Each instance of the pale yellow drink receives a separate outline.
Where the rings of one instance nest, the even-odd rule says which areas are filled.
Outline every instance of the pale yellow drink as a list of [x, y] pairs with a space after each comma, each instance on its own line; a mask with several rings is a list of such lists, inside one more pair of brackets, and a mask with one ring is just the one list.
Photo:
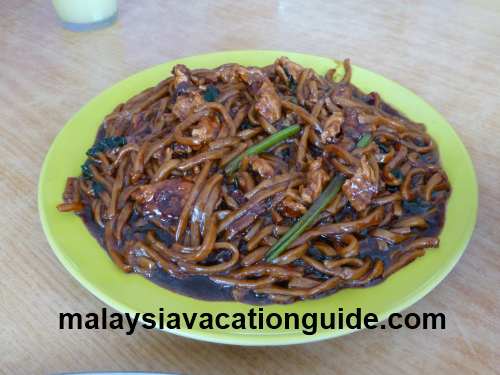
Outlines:
[[70, 29], [78, 31], [93, 29], [109, 25], [113, 22], [116, 16], [117, 8], [117, 0], [52, 0], [54, 6], [58, 15], [62, 21], [64, 26]]

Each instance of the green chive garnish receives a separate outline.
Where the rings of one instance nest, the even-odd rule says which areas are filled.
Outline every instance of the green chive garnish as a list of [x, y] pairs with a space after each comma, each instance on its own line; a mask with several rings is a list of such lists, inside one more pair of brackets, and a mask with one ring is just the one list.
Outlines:
[[[346, 177], [340, 174], [333, 178], [329, 183], [325, 189], [318, 198], [302, 217], [270, 248], [265, 258], [268, 262], [273, 260], [286, 250], [301, 234], [307, 230], [309, 226], [313, 224], [320, 214], [337, 195], [346, 179]], [[356, 144], [357, 149], [365, 147], [370, 143], [372, 138], [370, 134], [364, 134]]]
[[360, 138], [356, 145], [357, 148], [363, 148], [367, 146], [371, 142], [372, 138], [370, 134], [368, 133], [366, 133]]
[[271, 247], [266, 256], [266, 261], [270, 261], [276, 258], [282, 253], [312, 224], [313, 224], [319, 215], [328, 205], [338, 193], [345, 180], [345, 176], [339, 174], [329, 182], [325, 190], [321, 193], [319, 197], [301, 218]]
[[271, 135], [260, 142], [250, 147], [241, 154], [233, 159], [225, 168], [225, 173], [229, 175], [233, 173], [238, 169], [241, 162], [245, 156], [249, 156], [258, 154], [263, 152], [267, 150], [273, 146], [294, 135], [300, 131], [301, 127], [298, 125], [294, 125], [287, 127], [280, 131]]

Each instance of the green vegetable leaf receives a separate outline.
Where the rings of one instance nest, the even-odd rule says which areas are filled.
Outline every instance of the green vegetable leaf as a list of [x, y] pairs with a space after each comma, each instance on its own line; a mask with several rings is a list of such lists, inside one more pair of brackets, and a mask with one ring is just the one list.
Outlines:
[[288, 86], [291, 92], [294, 93], [295, 93], [297, 86], [297, 84], [294, 78], [288, 71], [285, 67], [284, 69], [285, 73], [288, 79]]
[[104, 191], [105, 190], [104, 186], [100, 183], [95, 181], [92, 181], [92, 189], [94, 193], [95, 196], [98, 197], [100, 193]]
[[90, 164], [92, 163], [88, 158], [82, 166], [81, 165], [82, 174], [85, 179], [91, 179], [92, 177], [92, 173], [90, 169]]
[[124, 146], [127, 142], [126, 137], [117, 136], [119, 137], [112, 137], [104, 138], [95, 143], [86, 153], [89, 156], [94, 157], [101, 152], [104, 152], [116, 148]]
[[204, 100], [208, 102], [215, 102], [220, 93], [218, 89], [213, 85], [208, 85], [207, 88], [204, 93]]

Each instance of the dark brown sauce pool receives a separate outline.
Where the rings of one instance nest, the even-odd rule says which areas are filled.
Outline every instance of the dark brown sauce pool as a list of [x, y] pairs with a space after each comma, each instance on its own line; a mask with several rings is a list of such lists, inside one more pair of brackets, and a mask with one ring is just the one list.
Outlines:
[[[198, 299], [213, 301], [221, 301], [234, 300], [232, 293], [233, 288], [219, 285], [213, 282], [206, 276], [188, 276], [181, 278], [172, 277], [169, 273], [160, 268], [156, 268], [148, 279], [149, 279], [160, 286], [177, 293]], [[103, 240], [104, 236], [104, 231], [93, 219], [90, 208], [87, 205], [85, 211], [80, 215], [89, 231], [97, 240], [102, 248], [105, 249]], [[249, 294], [245, 297], [243, 302], [260, 304], [270, 302], [265, 298]], [[132, 232], [127, 234], [132, 237]]]

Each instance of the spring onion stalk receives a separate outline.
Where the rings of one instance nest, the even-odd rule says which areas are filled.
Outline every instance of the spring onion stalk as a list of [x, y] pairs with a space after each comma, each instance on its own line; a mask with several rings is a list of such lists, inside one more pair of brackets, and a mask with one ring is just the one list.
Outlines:
[[260, 142], [250, 147], [241, 154], [233, 159], [225, 168], [225, 173], [229, 175], [233, 173], [238, 169], [241, 162], [245, 156], [249, 156], [258, 154], [263, 152], [267, 150], [273, 146], [294, 135], [300, 131], [301, 127], [298, 125], [294, 125], [287, 127], [282, 130], [271, 135]]
[[[272, 246], [269, 250], [266, 256], [266, 261], [271, 261], [277, 257], [287, 249], [308, 227], [314, 223], [320, 214], [337, 195], [346, 179], [345, 176], [339, 174], [333, 179], [329, 183], [324, 191], [320, 195], [318, 198], [302, 217]], [[358, 148], [364, 148], [370, 143], [372, 139], [371, 135], [367, 133], [362, 136], [355, 146]]]
[[341, 187], [345, 180], [345, 176], [339, 174], [329, 182], [325, 190], [321, 193], [319, 197], [301, 218], [271, 247], [266, 256], [266, 260], [270, 261], [274, 259], [287, 249], [289, 245], [293, 243], [309, 226], [315, 222], [319, 215], [327, 206], [339, 192]]
[[357, 148], [362, 148], [366, 147], [370, 143], [372, 138], [370, 134], [368, 133], [366, 133], [360, 138], [356, 145]]

